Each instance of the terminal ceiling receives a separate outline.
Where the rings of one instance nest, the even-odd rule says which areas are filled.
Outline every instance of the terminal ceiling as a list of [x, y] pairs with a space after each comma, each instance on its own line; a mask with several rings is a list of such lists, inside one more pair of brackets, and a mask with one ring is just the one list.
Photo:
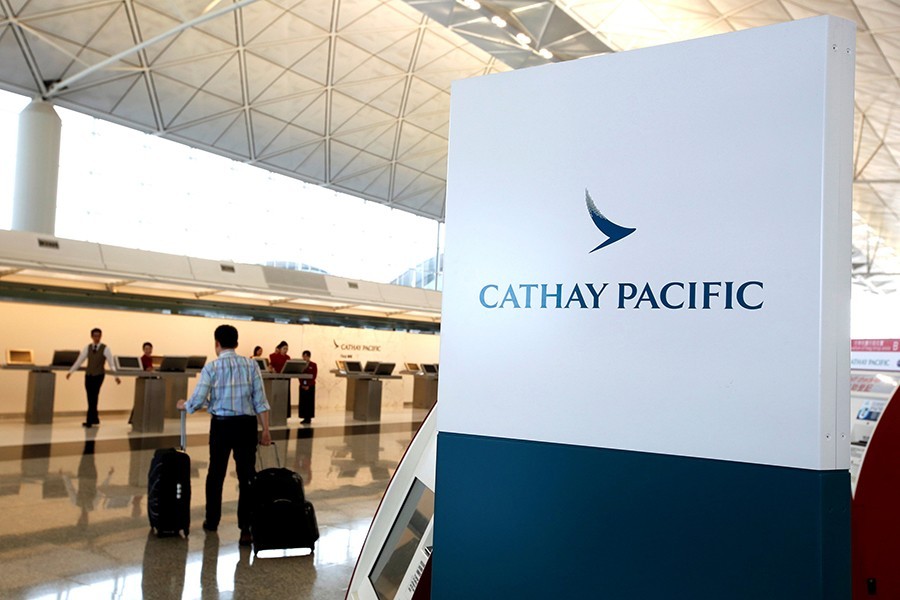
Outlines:
[[900, 128], [893, 123], [900, 99], [900, 3], [884, 0], [393, 0], [0, 0], [0, 87], [29, 96], [44, 96], [58, 105], [392, 207], [440, 220], [444, 218], [450, 85], [453, 80], [608, 52], [621, 51], [825, 14], [851, 19], [858, 25], [854, 149], [854, 271], [857, 282], [883, 292], [898, 289], [900, 242]]

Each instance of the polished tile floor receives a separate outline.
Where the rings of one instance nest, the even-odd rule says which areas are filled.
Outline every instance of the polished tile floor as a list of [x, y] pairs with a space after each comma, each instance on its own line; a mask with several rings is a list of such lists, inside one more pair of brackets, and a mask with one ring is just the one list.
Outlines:
[[[102, 416], [102, 426], [85, 431], [76, 417], [58, 417], [52, 425], [26, 425], [22, 420], [0, 419], [0, 598], [95, 599], [141, 598], [170, 599], [287, 598], [325, 600], [343, 598], [371, 520], [389, 480], [426, 411], [407, 409], [384, 414], [378, 423], [360, 423], [344, 413], [323, 414], [307, 427], [294, 420], [272, 433], [284, 463], [303, 477], [308, 498], [316, 509], [321, 536], [312, 555], [259, 558], [237, 543], [239, 534], [236, 524], [237, 481], [232, 461], [223, 498], [223, 519], [217, 534], [202, 531], [209, 417], [202, 413], [188, 417], [188, 451], [192, 459], [192, 529], [189, 538], [158, 538], [150, 534], [146, 511], [147, 472], [155, 448], [178, 445], [179, 421], [167, 421], [163, 434], [132, 434], [123, 415]], [[265, 454], [266, 462], [274, 462], [274, 454]]]

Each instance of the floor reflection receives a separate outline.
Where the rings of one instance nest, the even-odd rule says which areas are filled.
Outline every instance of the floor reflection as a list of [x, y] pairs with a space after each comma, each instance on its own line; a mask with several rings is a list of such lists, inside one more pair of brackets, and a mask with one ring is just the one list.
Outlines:
[[154, 450], [173, 441], [166, 437], [130, 437], [97, 439], [94, 430], [81, 433], [82, 442], [70, 431], [66, 442], [53, 444], [47, 427], [36, 433], [23, 424], [25, 444], [11, 452], [8, 446], [0, 454], [0, 513], [5, 516], [0, 532], [0, 563], [4, 564], [0, 585], [1, 598], [313, 598], [320, 600], [343, 598], [357, 556], [382, 493], [424, 413], [402, 422], [277, 429], [275, 435], [285, 466], [301, 474], [308, 498], [316, 507], [321, 537], [312, 555], [261, 559], [237, 544], [239, 532], [236, 526], [237, 478], [231, 463], [223, 495], [223, 520], [217, 533], [204, 533], [201, 528], [208, 452], [204, 435], [195, 432], [189, 439], [194, 493], [192, 500], [192, 535], [188, 538], [157, 538], [149, 533], [145, 503], [147, 473]]

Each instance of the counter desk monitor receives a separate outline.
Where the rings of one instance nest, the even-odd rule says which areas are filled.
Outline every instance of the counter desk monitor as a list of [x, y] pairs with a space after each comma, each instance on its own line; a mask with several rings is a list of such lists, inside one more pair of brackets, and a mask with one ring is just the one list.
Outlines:
[[188, 359], [186, 369], [191, 370], [201, 370], [204, 366], [208, 357], [202, 356], [197, 355], [195, 356], [189, 356]]
[[185, 356], [164, 356], [161, 361], [158, 370], [161, 372], [185, 372], [187, 368], [189, 357]]
[[284, 366], [281, 372], [283, 374], [302, 374], [306, 369], [308, 365], [307, 361], [295, 359], [292, 359], [285, 362]]
[[80, 354], [80, 351], [76, 350], [54, 350], [51, 366], [56, 367], [71, 367], [75, 362]]
[[416, 373], [421, 372], [421, 369], [418, 363], [404, 363], [405, 369], [410, 372], [414, 372]]
[[362, 364], [358, 361], [346, 361], [345, 366], [346, 364], [346, 369], [347, 373], [359, 373], [363, 372]]
[[253, 359], [256, 363], [260, 371], [267, 371], [269, 366], [269, 361], [267, 358], [257, 357]]
[[6, 365], [33, 365], [34, 363], [33, 350], [27, 350], [7, 349], [6, 354]]
[[135, 356], [114, 356], [114, 367], [115, 371], [143, 371], [142, 366], [139, 358]]
[[428, 374], [438, 374], [438, 364], [423, 364], [422, 366], [425, 373]]
[[378, 361], [367, 361], [364, 368], [364, 372], [369, 373], [373, 373], [375, 372], [378, 365]]
[[395, 363], [378, 363], [374, 372], [376, 375], [389, 376], [391, 375], [395, 367]]
[[335, 362], [337, 370], [341, 372], [346, 372], [346, 365], [345, 361], [337, 360]]

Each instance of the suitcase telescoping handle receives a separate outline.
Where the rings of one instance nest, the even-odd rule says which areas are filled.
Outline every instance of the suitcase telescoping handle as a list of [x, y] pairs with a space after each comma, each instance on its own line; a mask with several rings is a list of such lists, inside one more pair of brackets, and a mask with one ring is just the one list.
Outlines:
[[180, 423], [181, 429], [180, 434], [181, 450], [184, 451], [186, 450], [186, 414], [187, 414], [185, 409], [180, 409]]
[[[282, 467], [279, 453], [278, 452], [278, 448], [274, 440], [270, 445], [274, 452], [277, 469]], [[257, 449], [257, 458], [258, 470], [263, 470], [264, 466], [262, 456], [260, 450], [263, 446], [260, 444], [258, 444]]]

